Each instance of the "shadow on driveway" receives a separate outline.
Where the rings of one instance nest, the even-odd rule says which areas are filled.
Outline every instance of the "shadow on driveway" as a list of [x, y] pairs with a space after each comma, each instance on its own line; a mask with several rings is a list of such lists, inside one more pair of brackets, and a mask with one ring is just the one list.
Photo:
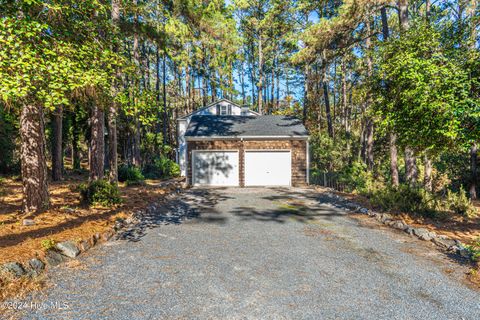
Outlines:
[[[135, 225], [120, 233], [117, 238], [120, 240], [125, 240], [134, 242], [139, 241], [145, 235], [147, 230], [155, 228], [162, 225], [180, 224], [193, 219], [197, 223], [205, 222], [206, 223], [224, 223], [226, 218], [221, 216], [221, 213], [215, 210], [215, 207], [218, 202], [231, 198], [221, 193], [221, 189], [192, 189], [179, 195], [174, 195], [174, 198], [149, 208], [142, 215], [139, 219], [140, 221]], [[208, 212], [208, 215], [204, 214]]]

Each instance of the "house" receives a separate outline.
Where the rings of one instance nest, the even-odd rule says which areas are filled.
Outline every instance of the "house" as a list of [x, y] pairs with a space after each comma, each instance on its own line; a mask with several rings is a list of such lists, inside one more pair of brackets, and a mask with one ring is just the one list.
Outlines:
[[177, 158], [183, 175], [187, 177], [187, 184], [198, 186], [238, 186], [242, 187], [255, 186], [303, 186], [308, 184], [309, 168], [308, 133], [299, 119], [290, 116], [270, 115], [259, 115], [255, 112], [225, 99], [223, 99], [198, 110], [178, 120], [178, 132], [179, 152]]

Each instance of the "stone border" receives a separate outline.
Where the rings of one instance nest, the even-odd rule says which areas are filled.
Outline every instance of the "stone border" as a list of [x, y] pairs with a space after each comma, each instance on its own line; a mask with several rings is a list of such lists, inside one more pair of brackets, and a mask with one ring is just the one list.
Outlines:
[[83, 239], [76, 243], [70, 240], [56, 243], [54, 247], [46, 250], [44, 262], [37, 257], [28, 260], [28, 264], [22, 264], [19, 262], [8, 262], [0, 265], [0, 277], [8, 279], [9, 277], [18, 278], [26, 276], [33, 278], [37, 277], [46, 271], [47, 267], [54, 267], [75, 258], [82, 253], [89, 250], [98, 244], [108, 241], [125, 229], [133, 227], [140, 222], [142, 216], [149, 212], [156, 210], [160, 205], [160, 203], [171, 199], [181, 192], [184, 187], [184, 178], [174, 178], [160, 183], [159, 187], [163, 188], [170, 193], [161, 198], [160, 201], [149, 204], [146, 208], [132, 212], [129, 218], [122, 220], [116, 220], [112, 228], [102, 233], [97, 233], [88, 239]]
[[447, 251], [447, 252], [455, 254], [462, 258], [468, 259], [473, 262], [475, 262], [471, 253], [460, 241], [452, 239], [443, 235], [438, 235], [434, 232], [430, 231], [425, 228], [416, 228], [409, 225], [400, 219], [396, 219], [392, 214], [376, 212], [362, 206], [357, 203], [348, 200], [336, 194], [332, 193], [333, 189], [329, 188], [324, 188], [331, 191], [324, 194], [329, 197], [337, 208], [342, 209], [348, 212], [365, 215], [375, 219], [385, 225], [404, 232], [421, 240], [433, 242], [439, 248]]

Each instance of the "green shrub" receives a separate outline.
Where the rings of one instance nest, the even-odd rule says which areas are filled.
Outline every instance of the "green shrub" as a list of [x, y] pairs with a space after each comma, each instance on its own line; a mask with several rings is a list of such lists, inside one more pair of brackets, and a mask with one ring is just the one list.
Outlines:
[[118, 187], [114, 184], [112, 184], [105, 180], [96, 180], [87, 184], [83, 184], [79, 186], [80, 193], [83, 201], [90, 205], [100, 204], [98, 205], [108, 206], [117, 204], [121, 203], [120, 193]]
[[412, 188], [406, 185], [402, 185], [397, 188], [391, 188], [379, 189], [372, 191], [369, 195], [371, 202], [373, 205], [381, 208], [386, 211], [405, 212], [419, 212], [425, 213], [426, 207], [427, 209], [429, 200], [423, 190], [416, 188]]
[[467, 245], [466, 248], [468, 249], [472, 256], [472, 260], [475, 261], [480, 261], [480, 237], [478, 237], [474, 243], [470, 245]]
[[160, 156], [154, 160], [152, 164], [146, 165], [143, 170], [144, 176], [148, 179], [162, 179], [176, 177], [180, 175], [180, 169], [177, 163], [168, 158], [164, 156]]
[[473, 216], [476, 212], [472, 204], [466, 196], [463, 190], [459, 193], [448, 191], [446, 197], [431, 193], [419, 188], [413, 188], [407, 185], [401, 185], [397, 188], [392, 188], [376, 189], [368, 194], [371, 203], [375, 206], [387, 211], [411, 213], [417, 213], [426, 216], [439, 218], [452, 213], [467, 216]]
[[465, 190], [461, 186], [458, 193], [451, 192], [449, 189], [447, 192], [446, 200], [446, 205], [449, 209], [458, 214], [468, 217], [476, 216], [477, 212], [471, 201], [467, 198]]
[[140, 169], [136, 167], [132, 166], [125, 165], [121, 165], [118, 169], [118, 180], [121, 182], [126, 182], [127, 185], [140, 185], [144, 184], [145, 177], [143, 175]]
[[55, 247], [55, 241], [51, 239], [45, 239], [41, 241], [41, 247], [46, 251], [51, 249]]
[[365, 163], [359, 162], [353, 162], [352, 164], [344, 168], [340, 174], [339, 179], [339, 183], [344, 185], [349, 192], [356, 191], [362, 194], [368, 193], [373, 187], [373, 177], [371, 172], [367, 171]]

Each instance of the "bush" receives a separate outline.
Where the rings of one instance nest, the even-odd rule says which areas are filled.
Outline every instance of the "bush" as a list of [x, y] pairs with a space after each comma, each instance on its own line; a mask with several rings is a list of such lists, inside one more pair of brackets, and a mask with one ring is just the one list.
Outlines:
[[478, 237], [471, 245], [467, 245], [466, 247], [469, 252], [471, 253], [473, 262], [474, 261], [480, 261], [480, 237]]
[[143, 170], [143, 175], [148, 179], [162, 179], [176, 177], [180, 175], [180, 168], [177, 163], [168, 158], [164, 156], [160, 156], [154, 160], [152, 164], [146, 165]]
[[145, 177], [143, 175], [140, 169], [136, 167], [132, 166], [125, 165], [121, 165], [118, 169], [118, 180], [121, 182], [126, 182], [127, 185], [140, 185], [144, 184]]
[[373, 178], [372, 173], [367, 171], [365, 163], [359, 162], [354, 162], [342, 170], [339, 177], [339, 183], [345, 186], [349, 192], [356, 191], [362, 194], [368, 193], [373, 187]]
[[121, 203], [120, 193], [118, 187], [114, 184], [112, 184], [105, 180], [96, 180], [87, 184], [83, 184], [79, 186], [80, 191], [82, 199], [82, 201], [90, 205], [95, 205], [97, 204], [105, 206], [109, 206]]
[[372, 204], [386, 211], [402, 212], [409, 213], [418, 213], [425, 216], [434, 217], [440, 217], [443, 215], [451, 213], [460, 214], [466, 216], [473, 216], [476, 212], [472, 204], [468, 199], [463, 190], [459, 193], [448, 191], [446, 197], [442, 197], [438, 195], [428, 192], [420, 188], [413, 188], [406, 185], [402, 185], [397, 188], [392, 188], [378, 189], [371, 192], [368, 195]]
[[458, 214], [468, 217], [476, 216], [477, 214], [476, 210], [471, 201], [467, 198], [465, 190], [461, 186], [458, 193], [451, 192], [449, 189], [447, 192], [446, 201], [446, 205], [449, 209]]

